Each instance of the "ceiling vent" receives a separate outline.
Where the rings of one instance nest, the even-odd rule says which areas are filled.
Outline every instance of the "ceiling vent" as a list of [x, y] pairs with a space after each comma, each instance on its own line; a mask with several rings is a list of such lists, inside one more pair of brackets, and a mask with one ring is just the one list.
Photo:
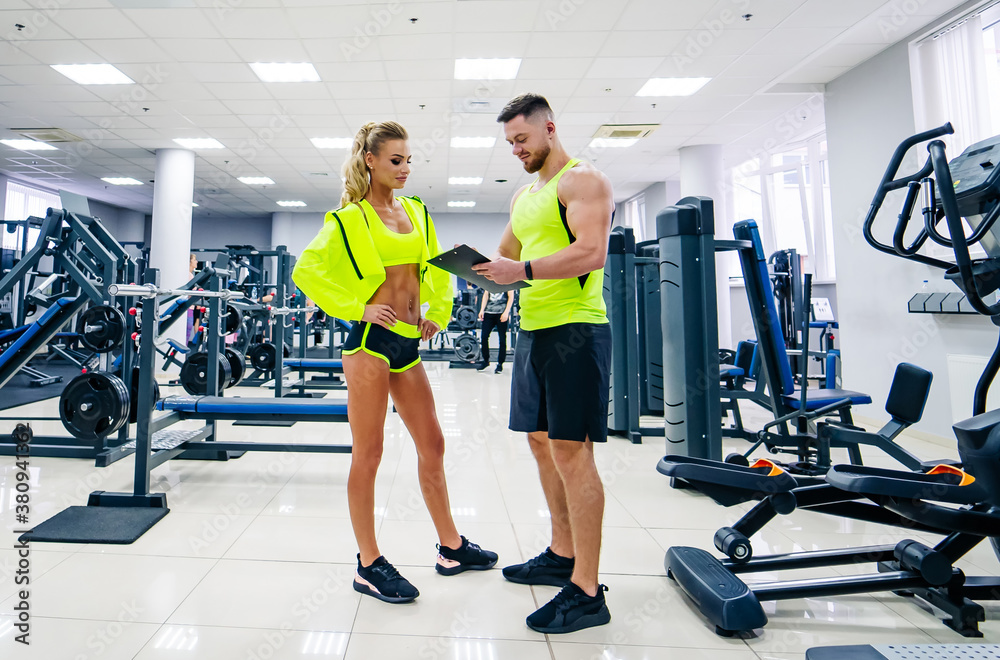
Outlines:
[[509, 99], [505, 97], [503, 98], [490, 98], [467, 97], [463, 98], [453, 99], [453, 112], [459, 113], [482, 114], [488, 114], [497, 115], [502, 111]]
[[660, 126], [657, 124], [622, 124], [618, 125], [609, 124], [600, 126], [593, 136], [595, 138], [630, 139], [644, 138], [656, 130]]
[[80, 142], [83, 139], [62, 129], [56, 128], [11, 128], [10, 130], [27, 138], [48, 143]]

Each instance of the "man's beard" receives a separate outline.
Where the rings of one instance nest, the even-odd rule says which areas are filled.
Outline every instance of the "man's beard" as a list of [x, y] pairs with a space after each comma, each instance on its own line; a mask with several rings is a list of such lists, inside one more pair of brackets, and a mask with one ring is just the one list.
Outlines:
[[524, 168], [527, 173], [536, 173], [541, 169], [550, 153], [551, 148], [548, 144], [543, 147], [544, 151], [540, 148], [537, 153], [533, 154], [529, 159], [524, 162]]

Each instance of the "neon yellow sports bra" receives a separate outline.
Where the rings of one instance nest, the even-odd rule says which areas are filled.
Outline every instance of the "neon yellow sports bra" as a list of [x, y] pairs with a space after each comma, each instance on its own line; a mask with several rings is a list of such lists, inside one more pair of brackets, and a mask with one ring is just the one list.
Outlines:
[[406, 212], [411, 224], [411, 230], [407, 233], [399, 233], [387, 228], [377, 213], [367, 200], [361, 200], [359, 203], [364, 213], [374, 245], [382, 262], [383, 267], [405, 264], [416, 264], [420, 263], [424, 242], [422, 237], [416, 228], [416, 221]]

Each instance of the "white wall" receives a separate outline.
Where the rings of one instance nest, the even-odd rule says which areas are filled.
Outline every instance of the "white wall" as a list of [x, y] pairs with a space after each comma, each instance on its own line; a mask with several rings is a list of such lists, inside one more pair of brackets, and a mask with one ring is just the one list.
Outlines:
[[[961, 401], [954, 412], [950, 402], [952, 387], [964, 385], [948, 381], [947, 354], [987, 356], [996, 342], [996, 328], [985, 318], [907, 314], [907, 301], [926, 278], [940, 283], [942, 272], [874, 251], [863, 239], [860, 228], [877, 184], [897, 143], [915, 132], [907, 46], [904, 41], [831, 82], [826, 89], [826, 115], [833, 211], [845, 387], [869, 392], [876, 403], [858, 411], [862, 415], [885, 420], [883, 405], [896, 363], [904, 359], [934, 372], [934, 383], [920, 430], [950, 439], [953, 419], [971, 416], [971, 396]], [[902, 200], [890, 195], [876, 224], [876, 235], [888, 242]], [[903, 166], [902, 171], [914, 171], [915, 157]]]
[[446, 249], [452, 247], [456, 244], [468, 244], [487, 256], [491, 256], [496, 249], [509, 219], [509, 214], [457, 213], [440, 213], [434, 215], [433, 219], [441, 246]]

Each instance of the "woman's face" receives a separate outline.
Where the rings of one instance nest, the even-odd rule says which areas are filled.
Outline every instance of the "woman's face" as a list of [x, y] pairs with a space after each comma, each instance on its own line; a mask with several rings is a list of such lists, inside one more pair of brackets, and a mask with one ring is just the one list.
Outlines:
[[365, 157], [366, 163], [370, 169], [372, 182], [378, 182], [391, 189], [402, 189], [410, 173], [411, 153], [406, 140], [395, 139], [382, 142], [378, 155], [368, 152]]
[[189, 269], [190, 271], [194, 271], [197, 265], [197, 259], [196, 257], [193, 253], [191, 256], [190, 254], [189, 265]]

